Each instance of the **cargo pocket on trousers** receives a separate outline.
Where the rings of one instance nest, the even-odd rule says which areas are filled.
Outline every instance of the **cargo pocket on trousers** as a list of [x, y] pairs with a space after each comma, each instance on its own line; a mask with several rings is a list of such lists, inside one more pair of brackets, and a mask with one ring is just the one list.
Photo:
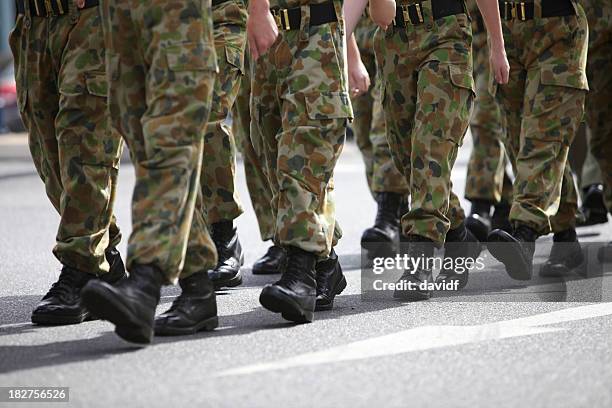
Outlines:
[[457, 105], [450, 107], [456, 111], [450, 130], [451, 137], [449, 139], [461, 146], [467, 129], [472, 111], [475, 98], [475, 88], [472, 67], [470, 66], [449, 65], [449, 75], [451, 83], [457, 88], [461, 88], [461, 92], [457, 94], [451, 103]]
[[244, 74], [244, 52], [238, 48], [233, 47], [226, 44], [225, 49], [225, 54], [227, 62], [239, 70], [241, 74]]
[[352, 119], [353, 115], [352, 106], [347, 92], [328, 92], [327, 93], [305, 94], [305, 100], [308, 117], [312, 120], [348, 119]]
[[[576, 128], [584, 113], [584, 98], [589, 88], [585, 71], [580, 69], [572, 69], [565, 66], [543, 66], [540, 71], [540, 81], [537, 91], [529, 107], [529, 115], [538, 131], [530, 132], [530, 136], [542, 141], [559, 142], [567, 146], [573, 141], [574, 133], [569, 131], [558, 131], [562, 128], [568, 128], [573, 124]], [[559, 135], [563, 135], [560, 141]]]

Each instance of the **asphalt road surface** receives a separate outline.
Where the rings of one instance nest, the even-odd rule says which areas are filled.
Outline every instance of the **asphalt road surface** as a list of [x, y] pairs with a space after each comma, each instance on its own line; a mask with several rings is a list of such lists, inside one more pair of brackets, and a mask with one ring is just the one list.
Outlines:
[[[471, 274], [469, 286], [460, 294], [437, 294], [431, 301], [414, 304], [401, 303], [384, 296], [372, 302], [361, 299], [359, 239], [363, 230], [372, 224], [376, 206], [366, 188], [360, 154], [352, 144], [347, 145], [336, 173], [337, 213], [345, 235], [337, 249], [349, 283], [347, 290], [337, 298], [334, 310], [317, 314], [312, 324], [294, 325], [263, 309], [257, 301], [261, 287], [275, 277], [253, 277], [249, 267], [269, 246], [260, 241], [240, 162], [239, 186], [246, 213], [238, 219], [239, 233], [246, 252], [245, 284], [219, 294], [220, 327], [213, 332], [184, 337], [158, 338], [147, 348], [135, 347], [117, 338], [108, 322], [97, 321], [66, 327], [35, 327], [29, 322], [31, 310], [58, 275], [59, 267], [51, 252], [58, 219], [31, 164], [23, 136], [0, 136], [0, 387], [70, 387], [70, 401], [51, 406], [235, 407], [612, 407], [612, 266], [595, 264], [592, 247], [587, 248], [589, 263], [586, 278], [577, 274], [562, 280], [536, 278], [527, 284], [509, 279], [501, 266], [485, 252], [486, 269]], [[117, 206], [117, 217], [127, 237], [130, 225], [129, 207], [134, 169], [127, 163], [122, 167]], [[579, 229], [581, 240], [599, 243], [612, 240], [612, 225]], [[461, 152], [454, 174], [456, 192], [462, 196], [469, 139]], [[165, 288], [159, 311], [165, 310], [178, 292], [177, 288]], [[535, 263], [543, 263], [551, 238], [543, 237]]]

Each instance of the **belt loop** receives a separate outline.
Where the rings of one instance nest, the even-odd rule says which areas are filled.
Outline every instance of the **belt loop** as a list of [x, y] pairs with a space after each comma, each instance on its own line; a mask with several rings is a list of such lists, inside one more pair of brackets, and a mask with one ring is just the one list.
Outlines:
[[434, 22], [435, 20], [433, 12], [433, 8], [432, 4], [433, 0], [424, 0], [420, 2], [420, 8], [422, 15], [425, 27], [429, 31], [433, 31], [435, 26]]
[[300, 7], [301, 16], [300, 27], [299, 42], [309, 42], [310, 33], [309, 35], [310, 28], [310, 14], [311, 10], [309, 5], [305, 5]]
[[76, 0], [68, 0], [68, 7], [69, 11], [70, 21], [73, 25], [77, 23], [79, 18], [79, 11], [76, 4]]
[[31, 27], [32, 19], [32, 14], [30, 8], [30, 1], [28, 0], [23, 0], [24, 4], [24, 18], [25, 16], [24, 24], [26, 29], [28, 29]]
[[534, 13], [534, 19], [540, 20], [542, 17], [542, 1], [540, 0], [535, 0], [533, 1]]
[[333, 0], [336, 15], [341, 35], [344, 36], [345, 34], [345, 23], [343, 9], [343, 2], [338, 0]]

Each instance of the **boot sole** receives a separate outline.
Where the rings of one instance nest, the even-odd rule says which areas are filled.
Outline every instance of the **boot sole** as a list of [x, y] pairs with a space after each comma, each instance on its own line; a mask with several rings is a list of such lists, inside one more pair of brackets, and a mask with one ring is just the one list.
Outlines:
[[541, 266], [539, 273], [540, 277], [562, 277], [567, 275], [577, 268], [581, 266], [584, 262], [584, 256], [581, 251], [579, 258], [577, 257], [572, 259], [567, 263], [562, 263], [550, 264], [546, 263]]
[[279, 274], [281, 273], [279, 269], [253, 269], [252, 272], [253, 275], [272, 275]]
[[347, 282], [345, 276], [342, 276], [342, 278], [334, 288], [332, 291], [332, 295], [329, 303], [319, 303], [318, 300], [315, 304], [315, 311], [325, 311], [330, 310], [333, 308], [335, 296], [339, 295], [344, 291], [347, 286]]
[[242, 275], [240, 271], [238, 271], [237, 275], [229, 279], [221, 281], [213, 281], [214, 288], [215, 290], [219, 290], [223, 288], [227, 288], [236, 287], [241, 285], [243, 281], [243, 279]]
[[297, 323], [308, 323], [313, 321], [314, 317], [314, 311], [304, 309], [300, 306], [290, 297], [278, 290], [272, 287], [267, 287], [261, 292], [259, 299], [261, 305], [268, 310], [276, 313], [280, 313], [284, 319]]
[[[489, 251], [497, 260], [505, 265], [506, 271], [512, 279], [524, 281], [531, 280], [533, 271], [533, 265], [528, 263], [528, 261], [524, 259], [522, 252], [516, 248], [517, 244], [501, 239], [495, 236], [489, 236], [489, 240], [487, 247]], [[506, 233], [510, 238], [511, 234]]]
[[153, 328], [141, 322], [137, 317], [133, 316], [132, 312], [122, 304], [115, 294], [103, 286], [97, 285], [92, 287], [84, 287], [82, 294], [82, 300], [89, 311], [99, 318], [110, 322], [115, 325], [115, 333], [124, 340], [134, 343], [141, 344], [147, 344], [151, 343], [153, 336]]
[[96, 320], [96, 317], [93, 316], [88, 312], [78, 316], [65, 316], [49, 314], [45, 314], [39, 313], [31, 315], [31, 320], [33, 324], [44, 326], [48, 326], [71, 325], [78, 324], [82, 323], [86, 321]]
[[394, 291], [393, 298], [395, 299], [412, 302], [419, 301], [429, 300], [432, 295], [431, 291], [424, 292], [420, 291]]
[[191, 335], [201, 331], [211, 331], [217, 328], [219, 324], [218, 315], [210, 318], [203, 320], [192, 326], [188, 327], [171, 327], [169, 326], [155, 327], [155, 334], [162, 336], [172, 336]]

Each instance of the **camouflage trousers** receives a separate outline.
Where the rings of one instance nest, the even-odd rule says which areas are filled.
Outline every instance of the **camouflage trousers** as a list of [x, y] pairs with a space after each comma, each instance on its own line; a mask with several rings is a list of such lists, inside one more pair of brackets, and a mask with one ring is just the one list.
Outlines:
[[608, 0], [587, 0], [583, 2], [589, 24], [589, 50], [587, 66], [587, 74], [591, 90], [587, 96], [586, 103], [586, 112], [587, 122], [591, 132], [590, 148], [593, 155], [598, 161], [606, 190], [606, 203], [608, 210], [612, 212], [612, 123], [611, 119], [612, 83], [612, 3]]
[[60, 221], [53, 252], [62, 264], [90, 274], [108, 273], [109, 266], [105, 258], [105, 249], [119, 244], [120, 233], [113, 216], [113, 209], [122, 141], [118, 134], [111, 133], [106, 112], [107, 84], [105, 74], [103, 37], [99, 12], [96, 7], [78, 11], [73, 7], [70, 14], [48, 18], [31, 16], [26, 2], [26, 14], [17, 15], [16, 25], [10, 36], [10, 43], [14, 58], [19, 108], [29, 136], [29, 146], [36, 170], [44, 183], [47, 195], [60, 216]]
[[368, 92], [352, 99], [352, 104], [355, 118], [351, 125], [358, 146], [362, 154], [366, 169], [367, 182], [372, 195], [382, 192], [392, 192], [402, 194], [407, 194], [409, 189], [403, 174], [397, 169], [392, 157], [386, 135], [384, 114], [382, 109], [381, 92], [382, 82], [377, 80], [375, 56], [373, 50], [361, 49], [361, 56], [370, 76], [372, 85]]
[[109, 104], [112, 127], [124, 137], [129, 147], [136, 174], [136, 183], [132, 199], [132, 218], [133, 226], [128, 247], [128, 270], [137, 264], [150, 264], [158, 267], [164, 273], [167, 283], [174, 282], [183, 269], [183, 276], [213, 267], [216, 263], [216, 252], [201, 211], [194, 211], [197, 205], [202, 206], [199, 182], [203, 150], [203, 135], [209, 114], [216, 67], [216, 56], [213, 44], [210, 3], [194, 0], [107, 0], [102, 3], [107, 59], [107, 73], [109, 81]]
[[[332, 23], [318, 26], [305, 25], [295, 30], [281, 32], [278, 39], [268, 52], [252, 64], [251, 137], [261, 138], [267, 173], [273, 193], [272, 207], [275, 221], [274, 241], [279, 245], [297, 247], [323, 258], [327, 257], [340, 232], [336, 222], [333, 195], [333, 172], [344, 143], [347, 122], [353, 116], [348, 91], [343, 23]], [[341, 2], [335, 4], [337, 13], [341, 14]]]
[[233, 120], [232, 125], [233, 133], [237, 142], [241, 146], [242, 152], [247, 186], [260, 231], [262, 241], [272, 240], [274, 236], [275, 222], [274, 216], [271, 206], [273, 195], [265, 170], [265, 159], [256, 152], [263, 154], [262, 141], [257, 132], [250, 134], [250, 126], [251, 118], [250, 114], [251, 76], [247, 57], [245, 61], [245, 75], [242, 81], [241, 86], [232, 111]]
[[384, 82], [383, 108], [385, 112], [388, 140], [398, 168], [402, 171], [410, 187], [410, 210], [402, 219], [402, 233], [423, 236], [441, 245], [444, 241], [449, 228], [456, 228], [464, 221], [465, 215], [458, 198], [452, 191], [451, 172], [468, 126], [474, 98], [474, 85], [472, 73], [471, 28], [467, 14], [462, 14], [433, 19], [430, 2], [423, 2], [424, 24], [392, 27], [378, 37], [376, 53]]
[[560, 231], [574, 226], [577, 212], [577, 195], [576, 188], [567, 159], [569, 147], [573, 140], [583, 115], [585, 95], [588, 88], [585, 72], [587, 39], [587, 22], [581, 7], [577, 6], [578, 14], [564, 17], [537, 18], [525, 21], [503, 21], [504, 38], [510, 66], [510, 79], [508, 84], [501, 86], [494, 85], [491, 80], [491, 93], [497, 96], [505, 116], [507, 131], [506, 148], [512, 161], [516, 178], [514, 183], [513, 202], [510, 217], [512, 223], [520, 222], [531, 227], [541, 234]]
[[512, 202], [512, 182], [506, 171], [507, 158], [503, 146], [503, 133], [501, 113], [498, 104], [488, 91], [490, 65], [486, 30], [473, 35], [474, 76], [476, 89], [476, 96], [473, 113], [470, 123], [473, 145], [468, 164], [465, 191], [465, 197], [469, 200], [482, 200], [494, 203], [502, 201]]
[[212, 12], [215, 48], [219, 70], [214, 86], [211, 110], [204, 137], [204, 148], [201, 179], [200, 178], [206, 220], [210, 225], [225, 220], [233, 220], [242, 214], [243, 210], [235, 187], [236, 165], [236, 143], [232, 129], [225, 121], [236, 99], [239, 91], [244, 70], [244, 55], [246, 43], [246, 24], [247, 14], [245, 4], [240, 0], [230, 0], [213, 7]]

